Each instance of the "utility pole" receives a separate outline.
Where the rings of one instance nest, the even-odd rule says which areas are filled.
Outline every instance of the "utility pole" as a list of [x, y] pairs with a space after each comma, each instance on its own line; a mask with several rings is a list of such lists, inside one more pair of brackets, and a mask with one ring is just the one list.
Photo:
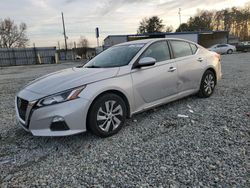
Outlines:
[[99, 47], [99, 38], [97, 38], [97, 47]]
[[97, 45], [98, 48], [99, 46], [99, 28], [97, 26], [95, 30], [96, 31]]
[[76, 51], [76, 42], [74, 40], [74, 61], [76, 58], [76, 54], [77, 56]]
[[60, 51], [60, 42], [58, 40], [58, 48]]
[[[178, 11], [179, 17], [180, 27], [181, 25], [181, 8], [179, 8], [179, 13]], [[181, 27], [180, 28], [181, 30]]]
[[61, 15], [62, 13], [62, 19], [63, 27], [63, 31], [65, 43], [65, 51], [66, 49], [65, 56], [65, 61], [67, 57], [66, 54], [67, 56], [67, 38], [65, 29], [64, 16], [62, 11]]

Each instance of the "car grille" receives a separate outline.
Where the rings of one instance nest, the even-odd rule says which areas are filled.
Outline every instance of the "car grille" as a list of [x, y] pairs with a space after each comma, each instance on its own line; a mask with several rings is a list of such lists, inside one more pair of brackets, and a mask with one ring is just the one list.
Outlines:
[[17, 107], [20, 118], [24, 121], [27, 119], [25, 118], [27, 109], [29, 103], [28, 101], [21, 98], [17, 97]]

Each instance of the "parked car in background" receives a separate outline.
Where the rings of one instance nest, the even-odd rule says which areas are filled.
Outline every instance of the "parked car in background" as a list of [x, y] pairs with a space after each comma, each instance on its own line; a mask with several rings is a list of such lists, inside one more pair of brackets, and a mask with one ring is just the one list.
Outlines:
[[82, 57], [78, 55], [77, 56], [76, 54], [75, 59], [78, 60], [82, 59]]
[[18, 122], [26, 130], [37, 136], [62, 136], [75, 134], [91, 130], [94, 134], [104, 137], [110, 136], [118, 132], [124, 124], [126, 117], [131, 117], [132, 115], [146, 110], [184, 97], [193, 94], [197, 94], [201, 97], [208, 97], [212, 95], [218, 80], [221, 78], [221, 72], [220, 55], [214, 52], [210, 52], [198, 44], [189, 41], [177, 39], [167, 39], [157, 39], [139, 40], [120, 44], [112, 47], [104, 51], [95, 57], [83, 66], [63, 70], [41, 77], [29, 84], [17, 94], [15, 104]]
[[250, 51], [250, 41], [243, 41], [245, 42], [241, 42], [236, 46], [236, 50], [239, 51], [245, 52]]
[[212, 46], [207, 50], [212, 51], [213, 51], [220, 54], [231, 54], [236, 51], [236, 47], [232, 45], [228, 44], [217, 44]]

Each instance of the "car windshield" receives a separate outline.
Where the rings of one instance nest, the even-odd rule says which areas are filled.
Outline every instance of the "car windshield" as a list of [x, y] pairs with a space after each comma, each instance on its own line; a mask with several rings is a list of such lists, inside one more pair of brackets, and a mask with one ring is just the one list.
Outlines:
[[98, 55], [87, 63], [84, 67], [89, 68], [99, 68], [118, 67], [123, 66], [128, 64], [132, 59], [144, 45], [145, 44], [130, 44], [128, 45], [121, 45], [112, 47], [106, 50]]
[[217, 47], [217, 45], [213, 45], [208, 48], [213, 48]]

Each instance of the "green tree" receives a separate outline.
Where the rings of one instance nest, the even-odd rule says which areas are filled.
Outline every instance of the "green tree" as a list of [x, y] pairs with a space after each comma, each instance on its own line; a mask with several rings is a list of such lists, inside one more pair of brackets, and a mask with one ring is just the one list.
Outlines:
[[186, 23], [182, 23], [176, 30], [176, 32], [180, 32], [191, 31], [189, 29], [189, 25]]
[[198, 12], [195, 16], [190, 18], [188, 22], [190, 32], [191, 31], [203, 31], [212, 30], [213, 28], [211, 22], [212, 24], [213, 17], [213, 13], [208, 11], [200, 11], [202, 12]]
[[164, 27], [163, 20], [161, 19], [157, 16], [153, 16], [149, 18], [143, 18], [141, 22], [140, 23], [139, 27], [137, 31], [138, 34], [149, 33], [156, 33], [163, 32], [165, 25]]

